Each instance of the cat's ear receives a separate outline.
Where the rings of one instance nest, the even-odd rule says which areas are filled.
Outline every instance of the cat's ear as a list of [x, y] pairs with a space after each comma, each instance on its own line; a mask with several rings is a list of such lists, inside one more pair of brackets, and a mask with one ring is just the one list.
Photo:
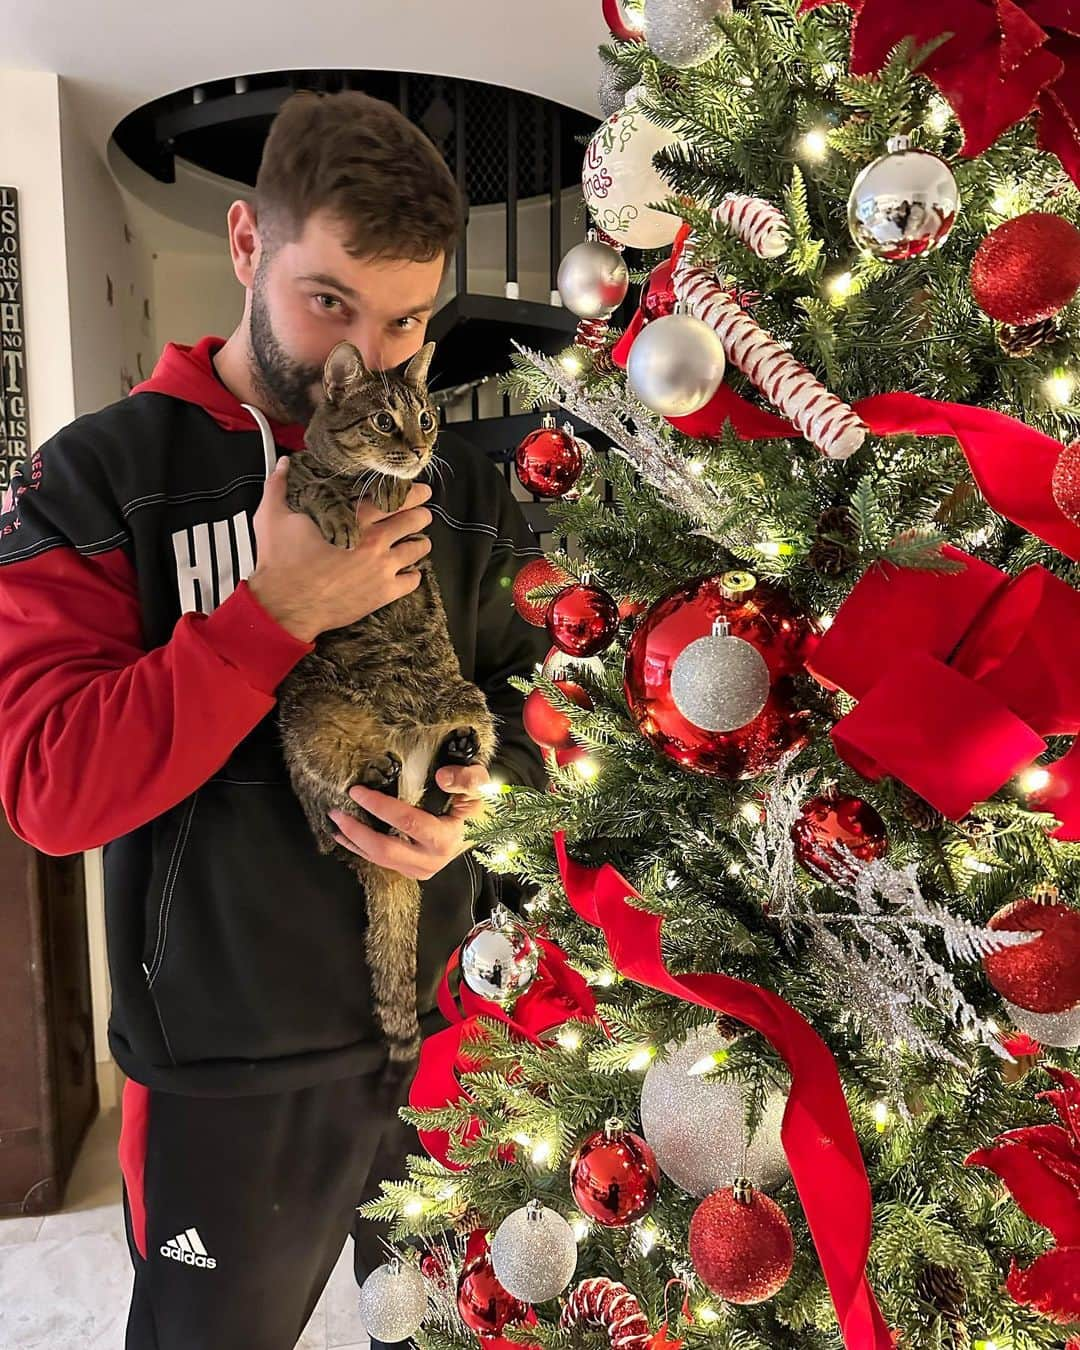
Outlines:
[[348, 341], [341, 341], [328, 354], [323, 373], [323, 384], [326, 395], [331, 403], [338, 404], [370, 377], [361, 354], [354, 344]]
[[417, 352], [409, 362], [403, 374], [403, 380], [414, 389], [419, 389], [426, 385], [429, 369], [436, 345], [434, 341], [429, 341]]

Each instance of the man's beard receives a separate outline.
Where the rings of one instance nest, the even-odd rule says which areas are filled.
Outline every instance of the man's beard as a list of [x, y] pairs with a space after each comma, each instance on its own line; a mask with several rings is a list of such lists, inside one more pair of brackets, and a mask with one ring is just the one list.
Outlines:
[[265, 291], [264, 261], [260, 260], [253, 282], [249, 336], [254, 362], [253, 378], [273, 406], [273, 410], [284, 414], [285, 420], [307, 424], [314, 410], [311, 387], [322, 380], [323, 365], [303, 366], [291, 358], [273, 332]]

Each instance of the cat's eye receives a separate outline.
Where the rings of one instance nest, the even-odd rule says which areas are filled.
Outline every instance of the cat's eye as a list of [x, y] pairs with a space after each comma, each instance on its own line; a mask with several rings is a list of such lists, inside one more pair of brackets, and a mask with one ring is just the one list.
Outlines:
[[396, 425], [394, 418], [388, 412], [380, 412], [375, 414], [373, 420], [375, 425], [378, 430], [384, 433], [394, 432]]
[[435, 427], [435, 419], [432, 413], [426, 410], [420, 413], [419, 422], [421, 430], [425, 432], [429, 432]]

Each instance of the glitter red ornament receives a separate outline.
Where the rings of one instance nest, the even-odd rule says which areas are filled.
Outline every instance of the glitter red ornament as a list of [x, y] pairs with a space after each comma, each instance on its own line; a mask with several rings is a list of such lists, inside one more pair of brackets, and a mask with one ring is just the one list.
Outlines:
[[[532, 690], [525, 700], [522, 712], [522, 723], [528, 735], [539, 747], [555, 750], [565, 749], [573, 744], [570, 734], [570, 721], [568, 716], [554, 707], [540, 688]], [[554, 682], [557, 688], [582, 709], [591, 709], [593, 705], [588, 693], [579, 685], [571, 681], [559, 679]]]
[[557, 428], [554, 416], [545, 413], [541, 427], [526, 435], [517, 448], [515, 454], [515, 467], [520, 483], [529, 491], [543, 498], [560, 498], [574, 486], [582, 471], [583, 465], [582, 445], [574, 435], [569, 423], [562, 429]]
[[492, 1268], [489, 1250], [483, 1250], [465, 1263], [458, 1282], [457, 1305], [462, 1319], [469, 1328], [481, 1336], [494, 1336], [499, 1334], [506, 1325], [522, 1321], [528, 1314], [528, 1305], [509, 1294], [498, 1281]]
[[554, 597], [548, 608], [546, 619], [547, 630], [554, 644], [562, 651], [571, 656], [586, 657], [595, 655], [609, 646], [619, 626], [619, 610], [616, 601], [603, 589], [584, 581], [566, 587]]
[[817, 869], [833, 880], [837, 880], [846, 854], [867, 862], [882, 857], [889, 846], [885, 826], [877, 810], [859, 797], [836, 793], [826, 793], [812, 798], [804, 804], [791, 830], [797, 860], [807, 870]]
[[689, 1250], [695, 1270], [707, 1287], [725, 1300], [738, 1304], [756, 1304], [774, 1296], [788, 1279], [793, 1266], [794, 1246], [791, 1229], [783, 1210], [769, 1197], [752, 1189], [748, 1182], [736, 1182], [735, 1186], [714, 1192], [703, 1200], [692, 1217], [689, 1232]]
[[557, 584], [564, 586], [570, 579], [562, 569], [555, 567], [545, 556], [528, 561], [520, 568], [515, 577], [512, 592], [513, 604], [519, 615], [527, 622], [536, 627], [544, 627], [549, 601], [535, 602], [528, 599], [528, 592], [545, 584]]
[[676, 298], [672, 281], [672, 261], [667, 259], [656, 266], [643, 286], [639, 303], [639, 309], [645, 322], [670, 315], [675, 312]]
[[1051, 490], [1055, 503], [1065, 516], [1075, 524], [1080, 525], [1080, 441], [1076, 441], [1065, 447], [1059, 456], [1054, 468], [1051, 479]]
[[[787, 749], [806, 743], [805, 714], [794, 707], [793, 676], [801, 670], [814, 630], [808, 619], [796, 611], [784, 593], [747, 573], [733, 572], [698, 578], [665, 594], [640, 619], [628, 644], [624, 673], [624, 693], [638, 729], [654, 748], [687, 770], [733, 780], [756, 775], [776, 763]], [[712, 633], [715, 618], [726, 618], [731, 635], [755, 646], [767, 665], [771, 686], [762, 711], [744, 726], [729, 732], [712, 731], [696, 726], [680, 713], [672, 695], [671, 676], [676, 660], [689, 644]]]
[[1003, 949], [984, 958], [983, 966], [990, 983], [997, 992], [1019, 1008], [1036, 1013], [1061, 1013], [1080, 1004], [1080, 911], [1057, 901], [1055, 888], [1046, 887], [1031, 897], [1016, 900], [995, 914], [987, 926], [994, 931], [1037, 931], [1042, 935], [1027, 943]]
[[1040, 212], [1030, 212], [999, 224], [978, 246], [971, 268], [971, 290], [977, 304], [989, 317], [1013, 326], [1030, 324], [1057, 314], [1073, 297], [1080, 286], [1080, 230], [1061, 216]]
[[584, 1214], [606, 1227], [624, 1227], [641, 1218], [653, 1205], [659, 1192], [660, 1176], [658, 1164], [650, 1146], [637, 1134], [617, 1127], [610, 1122], [605, 1128], [587, 1136], [577, 1148], [570, 1165], [571, 1188], [577, 1205]]

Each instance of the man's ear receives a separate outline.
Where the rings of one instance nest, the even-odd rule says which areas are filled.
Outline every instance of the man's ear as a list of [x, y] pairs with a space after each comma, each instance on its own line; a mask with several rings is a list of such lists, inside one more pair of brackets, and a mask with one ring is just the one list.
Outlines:
[[331, 350], [324, 365], [323, 386], [327, 397], [331, 403], [338, 404], [345, 400], [352, 392], [370, 377], [361, 354], [354, 344], [346, 340], [339, 343]]
[[416, 390], [426, 384], [429, 369], [436, 345], [434, 341], [429, 341], [411, 358], [403, 374], [403, 380]]

